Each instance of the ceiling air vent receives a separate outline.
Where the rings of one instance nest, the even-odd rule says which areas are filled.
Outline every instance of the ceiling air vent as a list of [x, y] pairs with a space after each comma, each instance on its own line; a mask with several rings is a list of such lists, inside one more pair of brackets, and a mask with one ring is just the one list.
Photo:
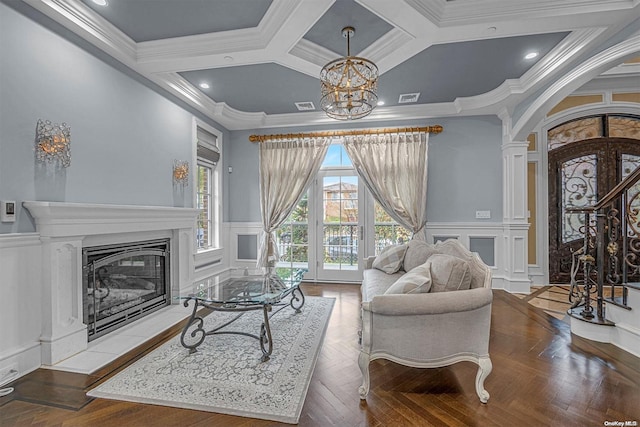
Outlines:
[[301, 111], [310, 111], [315, 110], [315, 106], [314, 106], [313, 102], [307, 101], [309, 102], [295, 102], [295, 104], [298, 110]]
[[399, 97], [398, 103], [400, 104], [409, 103], [413, 103], [417, 102], [420, 95], [420, 93], [411, 93], [407, 94], [401, 94]]

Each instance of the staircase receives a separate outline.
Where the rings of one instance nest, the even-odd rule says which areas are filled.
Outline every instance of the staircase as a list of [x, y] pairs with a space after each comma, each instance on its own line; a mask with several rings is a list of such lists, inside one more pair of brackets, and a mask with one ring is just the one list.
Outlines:
[[582, 247], [573, 253], [570, 300], [572, 305], [568, 312], [571, 322], [571, 330], [574, 334], [588, 339], [612, 344], [640, 357], [640, 263], [640, 167], [624, 179], [595, 205], [583, 208], [567, 209], [567, 213], [584, 215], [584, 237]]

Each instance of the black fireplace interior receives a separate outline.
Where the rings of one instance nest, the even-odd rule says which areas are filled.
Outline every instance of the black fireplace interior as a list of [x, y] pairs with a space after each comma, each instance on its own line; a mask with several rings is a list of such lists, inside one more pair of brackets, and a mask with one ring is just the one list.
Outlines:
[[90, 341], [170, 304], [169, 293], [169, 240], [165, 239], [127, 244], [83, 248], [84, 321], [88, 326], [88, 337]]

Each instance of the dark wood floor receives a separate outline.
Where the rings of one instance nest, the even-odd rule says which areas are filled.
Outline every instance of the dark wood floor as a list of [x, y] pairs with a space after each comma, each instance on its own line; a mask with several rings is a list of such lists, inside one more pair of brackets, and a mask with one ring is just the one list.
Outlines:
[[[609, 345], [593, 343], [571, 335], [569, 325], [503, 291], [494, 291], [494, 297], [490, 352], [494, 369], [484, 384], [491, 395], [488, 405], [480, 403], [474, 391], [475, 365], [465, 362], [441, 369], [414, 369], [383, 361], [374, 361], [371, 366], [372, 390], [366, 402], [360, 400], [357, 391], [361, 378], [357, 364], [358, 346], [357, 341], [359, 301], [359, 287], [352, 285], [304, 285], [305, 294], [335, 297], [336, 302], [300, 420], [302, 426], [604, 426], [606, 421], [640, 421], [640, 359]], [[87, 399], [85, 392], [149, 350], [141, 348], [91, 376], [40, 369], [17, 380], [13, 385], [17, 391], [0, 399], [0, 426], [273, 426], [279, 423], [197, 411], [98, 399]], [[169, 331], [153, 343], [157, 345], [176, 331]]]

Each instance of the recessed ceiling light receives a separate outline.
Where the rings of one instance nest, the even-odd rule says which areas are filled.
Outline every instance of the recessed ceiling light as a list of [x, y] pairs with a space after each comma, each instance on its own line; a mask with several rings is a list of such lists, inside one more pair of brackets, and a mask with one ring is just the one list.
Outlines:
[[107, 0], [92, 0], [96, 5], [103, 6], [107, 6], [108, 3]]
[[377, 103], [378, 106], [381, 106], [385, 104], [385, 102], [381, 100], [380, 99]]
[[525, 55], [525, 59], [532, 59], [538, 56], [538, 52], [531, 52]]
[[210, 85], [208, 83], [202, 82], [204, 83], [200, 83], [199, 85], [202, 89], [206, 89], [210, 88]]

